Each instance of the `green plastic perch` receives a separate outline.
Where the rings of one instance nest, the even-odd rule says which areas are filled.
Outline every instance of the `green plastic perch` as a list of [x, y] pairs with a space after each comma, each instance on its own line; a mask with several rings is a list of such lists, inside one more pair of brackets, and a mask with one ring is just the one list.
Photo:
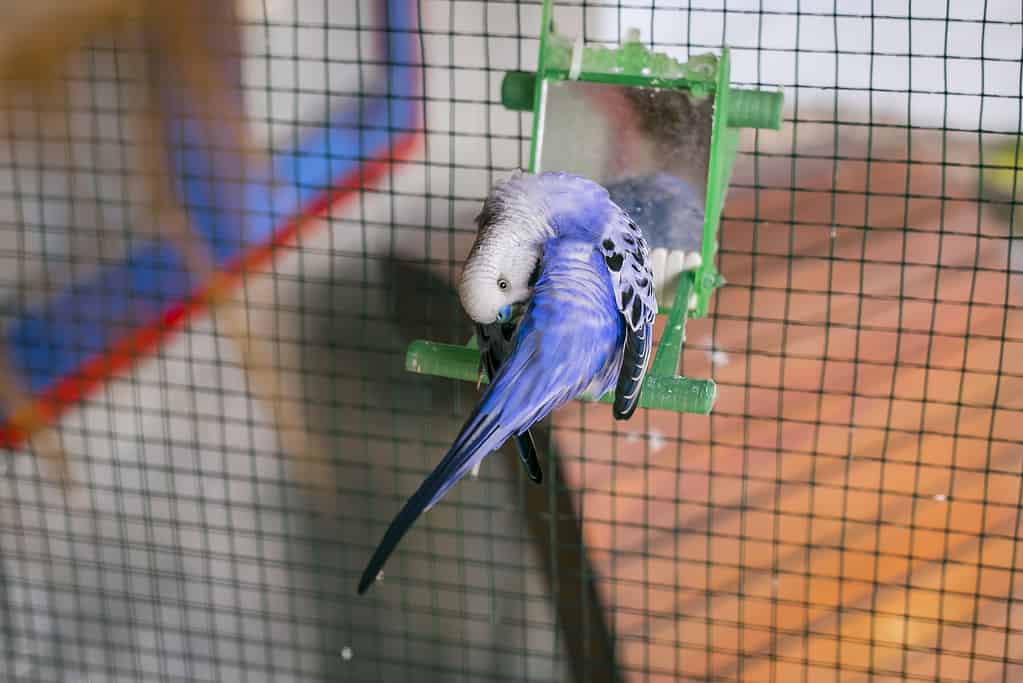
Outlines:
[[[645, 379], [639, 403], [639, 407], [703, 414], [709, 414], [716, 398], [716, 386], [713, 381], [676, 377], [663, 377], [651, 375]], [[479, 374], [479, 353], [468, 347], [422, 340], [418, 340], [411, 343], [407, 350], [406, 369], [413, 372], [475, 382]], [[612, 403], [615, 395], [611, 392], [600, 401], [604, 403]], [[582, 400], [593, 400], [589, 396]]]
[[[716, 384], [711, 380], [701, 380], [675, 376], [683, 340], [689, 294], [692, 288], [691, 274], [680, 279], [675, 300], [676, 304], [671, 311], [655, 358], [641, 390], [639, 407], [709, 415], [716, 399]], [[406, 354], [406, 371], [474, 382], [481, 378], [479, 353], [472, 342], [465, 346], [418, 340], [411, 343]], [[613, 403], [613, 392], [609, 392], [600, 402]], [[592, 397], [582, 397], [592, 401]]]

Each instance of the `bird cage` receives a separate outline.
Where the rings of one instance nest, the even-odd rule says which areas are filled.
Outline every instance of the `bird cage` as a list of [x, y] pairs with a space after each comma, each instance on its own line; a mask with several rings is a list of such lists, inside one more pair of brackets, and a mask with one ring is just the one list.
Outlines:
[[[1023, 14], [1018, 0], [923, 2], [483, 0], [42, 1], [10, 4], [0, 31], [0, 273], [4, 273], [0, 376], [0, 681], [419, 681], [1016, 682], [1023, 674], [1023, 627], [1014, 584], [1019, 574], [1023, 363], [1020, 256]], [[534, 427], [544, 480], [530, 482], [511, 443], [483, 462], [416, 523], [368, 594], [356, 590], [363, 567], [394, 513], [441, 458], [479, 397], [477, 355], [455, 288], [488, 190], [514, 171], [569, 170], [595, 178], [659, 240], [658, 348], [642, 408], [621, 422], [603, 402], [574, 400]]]

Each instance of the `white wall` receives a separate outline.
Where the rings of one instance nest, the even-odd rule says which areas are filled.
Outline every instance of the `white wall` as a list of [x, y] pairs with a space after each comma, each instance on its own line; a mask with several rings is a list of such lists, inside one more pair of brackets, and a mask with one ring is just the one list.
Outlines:
[[[837, 101], [841, 117], [865, 121], [870, 106], [877, 115], [897, 117], [912, 125], [1019, 132], [1021, 83], [1020, 62], [1023, 51], [1023, 4], [1018, 0], [991, 0], [985, 3], [972, 0], [780, 0], [658, 0], [656, 9], [623, 9], [620, 18], [615, 7], [586, 8], [587, 39], [616, 42], [629, 27], [638, 27], [643, 41], [680, 58], [726, 45], [733, 49], [733, 82], [785, 87], [788, 115], [795, 105], [833, 107]], [[582, 24], [582, 11], [576, 2], [555, 5], [561, 32], [574, 33]]]

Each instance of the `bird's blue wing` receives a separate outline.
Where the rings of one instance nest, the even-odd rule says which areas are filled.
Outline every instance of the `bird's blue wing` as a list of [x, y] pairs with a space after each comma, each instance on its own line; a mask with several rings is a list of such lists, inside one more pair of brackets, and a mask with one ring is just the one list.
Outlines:
[[498, 448], [513, 434], [522, 433], [556, 407], [575, 396], [581, 390], [579, 385], [559, 383], [558, 378], [542, 373], [543, 364], [534, 362], [529, 348], [523, 348], [500, 368], [444, 458], [427, 477], [393, 520], [363, 573], [358, 588], [360, 594], [364, 593], [374, 581], [393, 550], [422, 513], [438, 502], [451, 487], [468, 473], [476, 463]]
[[513, 352], [500, 367], [448, 452], [395, 517], [362, 575], [358, 589], [361, 594], [371, 585], [400, 540], [422, 513], [433, 505], [479, 461], [501, 446], [510, 436], [522, 434], [556, 408], [573, 399], [596, 380], [600, 383], [621, 353], [624, 326], [612, 302], [613, 293], [605, 280], [597, 276], [597, 268], [603, 268], [601, 257], [589, 244], [583, 247], [568, 247], [591, 255], [585, 260], [552, 257], [552, 262], [541, 276], [518, 330]]
[[[488, 379], [492, 381], [506, 358], [512, 354], [516, 322], [496, 322], [489, 324], [476, 324], [477, 343], [480, 353], [482, 370], [487, 373]], [[535, 442], [530, 429], [515, 437], [518, 454], [526, 469], [527, 475], [532, 482], [542, 483], [542, 470], [538, 459]]]
[[624, 213], [618, 213], [612, 217], [602, 235], [600, 249], [612, 280], [619, 310], [625, 323], [626, 332], [622, 365], [618, 375], [613, 413], [617, 419], [624, 420], [630, 418], [637, 406], [653, 345], [653, 324], [658, 309], [647, 243], [635, 222]]

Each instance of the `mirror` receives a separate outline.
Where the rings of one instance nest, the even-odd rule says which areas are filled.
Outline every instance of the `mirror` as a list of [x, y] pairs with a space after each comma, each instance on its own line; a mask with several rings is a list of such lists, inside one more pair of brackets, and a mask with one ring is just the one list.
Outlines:
[[627, 212], [639, 226], [649, 243], [659, 305], [663, 311], [672, 304], [678, 277], [686, 264], [685, 255], [701, 249], [713, 113], [713, 97], [694, 98], [685, 91], [571, 81], [548, 81], [544, 84], [543, 111], [539, 140], [536, 171], [566, 171], [596, 180], [609, 189], [613, 200]]

